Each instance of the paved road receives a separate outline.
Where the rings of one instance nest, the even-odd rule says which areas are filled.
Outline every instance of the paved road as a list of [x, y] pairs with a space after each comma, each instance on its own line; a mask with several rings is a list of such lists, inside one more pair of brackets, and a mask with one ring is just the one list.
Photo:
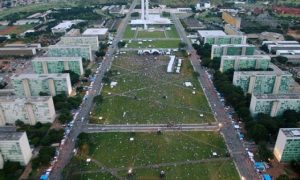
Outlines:
[[241, 178], [250, 179], [248, 180], [258, 179], [256, 172], [250, 160], [247, 155], [244, 147], [233, 127], [230, 120], [227, 115], [223, 105], [219, 99], [216, 91], [212, 83], [209, 79], [205, 71], [202, 67], [200, 63], [200, 59], [192, 45], [190, 41], [187, 37], [184, 29], [179, 19], [175, 14], [171, 14], [171, 16], [182, 41], [187, 43], [188, 50], [191, 54], [190, 59], [194, 69], [196, 71], [200, 74], [199, 79], [201, 85], [210, 104], [213, 111], [218, 122], [222, 123], [221, 133], [224, 137], [226, 143], [235, 163]]
[[[93, 105], [93, 98], [99, 94], [102, 87], [102, 79], [105, 73], [111, 66], [113, 59], [113, 53], [116, 51], [118, 42], [120, 41], [124, 33], [130, 17], [130, 13], [128, 13], [121, 23], [118, 30], [114, 40], [112, 44], [108, 49], [106, 58], [103, 62], [100, 69], [99, 74], [96, 74], [96, 78], [93, 87], [90, 91], [89, 95], [85, 101], [84, 101], [78, 114], [73, 127], [65, 143], [61, 148], [57, 163], [54, 166], [49, 178], [57, 180], [62, 178], [62, 173], [61, 175], [63, 169], [68, 163], [71, 159], [73, 155], [73, 150], [75, 146], [75, 140], [80, 133], [82, 132], [82, 128], [87, 124], [88, 117]], [[137, 0], [134, 0], [128, 12], [132, 12], [137, 3]]]
[[107, 125], [91, 124], [87, 124], [83, 129], [84, 132], [92, 133], [97, 132], [146, 132], [153, 131], [151, 132], [164, 131], [215, 131], [219, 130], [219, 126], [217, 125], [212, 125], [202, 124], [204, 125], [198, 124], [182, 124], [178, 125], [158, 124], [148, 124], [128, 125], [121, 124], [119, 125]]

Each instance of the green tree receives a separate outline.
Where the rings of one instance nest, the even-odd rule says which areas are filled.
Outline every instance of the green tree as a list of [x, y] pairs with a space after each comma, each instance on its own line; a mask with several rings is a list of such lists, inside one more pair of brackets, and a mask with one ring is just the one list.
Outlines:
[[65, 70], [61, 73], [69, 73], [70, 74], [71, 84], [74, 85], [74, 84], [78, 83], [80, 76], [72, 71], [70, 70]]
[[118, 43], [118, 48], [123, 48], [126, 44], [126, 42], [125, 41], [121, 41], [119, 42]]
[[98, 95], [94, 97], [93, 102], [99, 104], [101, 104], [103, 101], [103, 96], [102, 95]]
[[87, 77], [89, 77], [92, 73], [91, 69], [86, 69], [85, 72], [84, 76]]
[[250, 127], [247, 132], [248, 136], [252, 138], [256, 143], [261, 142], [266, 142], [268, 139], [268, 132], [266, 128], [262, 125], [255, 122], [254, 123], [254, 124], [250, 126]]
[[289, 180], [289, 179], [288, 175], [284, 174], [280, 175], [280, 176], [275, 179], [277, 180]]
[[273, 159], [273, 155], [272, 151], [270, 151], [267, 147], [265, 143], [260, 143], [258, 147], [258, 151], [260, 158], [264, 161], [269, 162], [269, 160]]
[[70, 122], [73, 118], [73, 117], [70, 111], [68, 110], [62, 110], [60, 115], [58, 119], [59, 119], [60, 122], [64, 124]]

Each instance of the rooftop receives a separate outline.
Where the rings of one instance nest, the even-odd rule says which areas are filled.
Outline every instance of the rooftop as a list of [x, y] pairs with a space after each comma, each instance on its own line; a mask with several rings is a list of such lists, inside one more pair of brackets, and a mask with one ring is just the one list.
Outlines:
[[80, 57], [37, 57], [33, 59], [32, 62], [48, 61], [79, 61], [83, 59]]
[[28, 97], [12, 96], [0, 96], [0, 102], [8, 102], [21, 101], [25, 102], [23, 101], [30, 102], [34, 102], [49, 101], [47, 100], [52, 99], [52, 96], [34, 96]]
[[105, 35], [108, 31], [108, 29], [106, 28], [91, 28], [87, 29], [84, 31], [82, 35]]
[[215, 44], [211, 46], [214, 47], [255, 47], [255, 45], [249, 44], [224, 44], [218, 45]]
[[19, 80], [28, 78], [29, 79], [42, 79], [55, 78], [53, 79], [58, 78], [65, 78], [69, 77], [69, 73], [52, 73], [50, 74], [15, 74], [10, 78], [13, 79], [19, 79]]
[[253, 97], [254, 96], [258, 99], [271, 99], [275, 100], [280, 99], [291, 99], [300, 100], [300, 94], [258, 94], [254, 95], [253, 93]]
[[3, 141], [16, 141], [20, 139], [24, 134], [26, 132], [1, 132], [0, 135], [0, 142]]
[[227, 59], [249, 59], [247, 58], [252, 59], [270, 59], [270, 56], [268, 55], [248, 55], [244, 56], [222, 56], [222, 58]]
[[286, 135], [284, 136], [291, 137], [296, 137], [300, 138], [300, 128], [281, 128], [280, 131], [281, 131]]
[[55, 49], [70, 48], [90, 48], [90, 45], [61, 45], [57, 44], [59, 45], [51, 45], [45, 48], [51, 49]]
[[292, 74], [287, 71], [281, 71], [280, 69], [276, 69], [273, 71], [236, 71], [234, 72], [234, 76], [236, 75], [240, 76], [244, 75], [249, 76], [265, 76], [269, 75], [273, 76], [284, 75], [292, 76]]
[[299, 42], [297, 41], [264, 41], [263, 40], [262, 45], [267, 44], [277, 44], [280, 45], [278, 44], [282, 45], [295, 44], [299, 44]]
[[198, 34], [202, 37], [215, 36], [227, 36], [225, 32], [220, 30], [198, 30]]
[[71, 28], [71, 26], [75, 24], [74, 22], [70, 21], [63, 21], [63, 22], [52, 28], [51, 29], [57, 30], [61, 29], [65, 30]]

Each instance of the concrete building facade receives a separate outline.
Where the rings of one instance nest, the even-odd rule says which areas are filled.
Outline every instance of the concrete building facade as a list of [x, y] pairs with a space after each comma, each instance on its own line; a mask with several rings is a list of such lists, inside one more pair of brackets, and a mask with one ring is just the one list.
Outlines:
[[246, 36], [240, 35], [227, 35], [222, 31], [215, 30], [217, 31], [211, 30], [213, 31], [207, 30], [199, 30], [198, 32], [200, 39], [203, 44], [207, 44], [206, 43], [211, 45], [214, 44], [220, 45], [221, 44], [246, 44]]
[[270, 60], [271, 60], [270, 56], [264, 55], [254, 55], [252, 56], [222, 56], [221, 59], [220, 68], [220, 72], [225, 72], [229, 70], [233, 70], [238, 71], [236, 70], [255, 69], [266, 70], [269, 68]]
[[211, 54], [211, 59], [215, 58], [216, 57], [220, 57], [225, 55], [236, 56], [254, 55], [255, 50], [255, 46], [254, 45], [242, 44], [236, 45], [228, 44], [225, 44], [221, 45], [212, 45]]
[[15, 94], [18, 96], [24, 96], [28, 97], [35, 96], [39, 96], [41, 92], [53, 96], [60, 94], [63, 94], [70, 95], [72, 91], [72, 88], [69, 73], [59, 73], [57, 74], [25, 74], [15, 75], [11, 77], [12, 83], [13, 86], [15, 90]]
[[59, 45], [72, 45], [70, 46], [76, 45], [74, 46], [81, 45], [90, 45], [91, 49], [94, 51], [98, 51], [99, 49], [99, 43], [98, 36], [94, 35], [96, 36], [67, 36], [61, 37], [61, 40], [56, 44]]
[[27, 97], [7, 96], [1, 96], [0, 99], [0, 126], [4, 126], [6, 124], [14, 124], [16, 120], [20, 120], [26, 124], [34, 125], [38, 122], [45, 123], [51, 123], [55, 120], [56, 114], [55, 112], [53, 100], [51, 96], [42, 96], [26, 98]]
[[10, 160], [8, 161], [18, 162], [22, 165], [24, 166], [28, 164], [32, 156], [32, 153], [29, 144], [26, 132], [0, 132], [0, 155], [3, 159], [5, 161]]
[[274, 155], [279, 162], [289, 162], [293, 160], [299, 160], [300, 156], [300, 128], [280, 128], [279, 131], [274, 149], [273, 154], [274, 152]]
[[47, 56], [52, 57], [81, 57], [86, 59], [87, 60], [93, 61], [92, 51], [90, 45], [80, 45], [74, 46], [56, 45], [52, 45], [47, 47], [48, 53], [47, 51]]
[[60, 73], [65, 70], [70, 70], [79, 75], [83, 75], [84, 71], [83, 69], [82, 58], [80, 57], [37, 57], [39, 58], [34, 58], [32, 61], [32, 66], [35, 73], [40, 74], [56, 73]]
[[291, 110], [300, 111], [300, 94], [256, 94], [252, 94], [250, 106], [250, 111], [253, 117], [260, 113], [267, 114], [273, 117], [279, 116], [283, 114], [286, 110]]
[[245, 93], [256, 94], [281, 94], [288, 93], [288, 92], [291, 88], [294, 82], [292, 75], [288, 72], [282, 71], [277, 72], [275, 71], [235, 71], [234, 74], [233, 80], [233, 84], [242, 88], [242, 89]]

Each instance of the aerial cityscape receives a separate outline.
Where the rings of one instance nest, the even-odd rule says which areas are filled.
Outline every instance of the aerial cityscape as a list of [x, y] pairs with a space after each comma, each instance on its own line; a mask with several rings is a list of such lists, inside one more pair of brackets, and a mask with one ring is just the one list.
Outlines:
[[182, 180], [300, 180], [300, 0], [186, 0], [182, 1], [168, 0], [21, 0], [0, 0], [0, 180], [115, 180], [120, 179], [153, 180], [157, 179]]

